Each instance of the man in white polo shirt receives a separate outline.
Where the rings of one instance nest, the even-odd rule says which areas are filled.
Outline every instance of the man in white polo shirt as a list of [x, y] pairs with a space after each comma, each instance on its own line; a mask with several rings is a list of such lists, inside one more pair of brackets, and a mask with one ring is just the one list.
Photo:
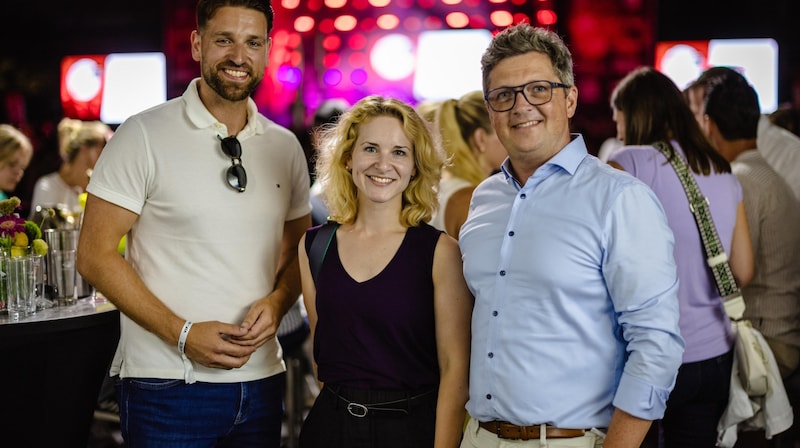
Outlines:
[[[79, 248], [79, 270], [82, 275], [122, 311], [121, 338], [112, 372], [120, 375], [118, 387], [122, 431], [127, 446], [206, 446], [279, 447], [284, 368], [275, 334], [282, 317], [299, 295], [297, 243], [310, 224], [309, 181], [306, 158], [295, 135], [259, 114], [250, 95], [263, 77], [267, 63], [273, 14], [269, 0], [200, 0], [197, 6], [198, 29], [191, 34], [192, 57], [201, 64], [202, 76], [192, 82], [182, 96], [134, 116], [121, 125], [98, 161], [91, 180]], [[116, 243], [127, 234], [127, 261], [118, 256]]]

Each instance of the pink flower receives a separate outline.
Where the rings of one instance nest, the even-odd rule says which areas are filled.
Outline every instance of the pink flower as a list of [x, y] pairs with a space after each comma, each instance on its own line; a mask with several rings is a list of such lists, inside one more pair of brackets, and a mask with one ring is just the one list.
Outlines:
[[16, 216], [12, 215], [5, 216], [0, 216], [0, 236], [5, 237], [14, 237], [17, 233], [25, 231], [25, 220]]

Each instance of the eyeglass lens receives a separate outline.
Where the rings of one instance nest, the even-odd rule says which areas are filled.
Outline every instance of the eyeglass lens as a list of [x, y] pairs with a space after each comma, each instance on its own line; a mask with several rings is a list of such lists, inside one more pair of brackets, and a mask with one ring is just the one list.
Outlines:
[[232, 166], [227, 169], [226, 178], [228, 184], [239, 192], [244, 192], [247, 184], [247, 179], [246, 172], [241, 162], [242, 149], [240, 143], [236, 137], [230, 136], [221, 140], [221, 146], [224, 153], [231, 158]]
[[517, 95], [520, 92], [528, 103], [535, 106], [544, 104], [548, 102], [552, 99], [553, 86], [548, 81], [534, 81], [522, 86], [515, 87], [499, 88], [491, 92], [487, 98], [490, 104], [495, 111], [502, 112], [512, 109], [516, 103]]

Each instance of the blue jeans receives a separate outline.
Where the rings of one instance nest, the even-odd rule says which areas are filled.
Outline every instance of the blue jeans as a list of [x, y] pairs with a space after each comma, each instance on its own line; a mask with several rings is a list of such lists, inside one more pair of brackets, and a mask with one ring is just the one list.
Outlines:
[[118, 398], [120, 409], [120, 424], [123, 437], [127, 448], [154, 447], [173, 448], [230, 447], [280, 448], [282, 405], [286, 375], [282, 373], [265, 379], [242, 383], [201, 383], [187, 384], [182, 380], [168, 379], [126, 378], [118, 381]]

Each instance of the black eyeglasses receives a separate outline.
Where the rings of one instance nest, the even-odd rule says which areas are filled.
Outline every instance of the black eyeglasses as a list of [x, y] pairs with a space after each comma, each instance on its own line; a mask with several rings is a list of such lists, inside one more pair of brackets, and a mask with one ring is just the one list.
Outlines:
[[525, 99], [530, 105], [535, 106], [545, 104], [552, 100], [553, 88], [570, 88], [566, 84], [544, 80], [535, 80], [520, 86], [508, 87], [500, 87], [489, 91], [484, 97], [492, 109], [497, 112], [503, 112], [511, 110], [515, 105], [518, 92], [521, 93]]
[[247, 177], [246, 172], [242, 164], [241, 159], [242, 151], [241, 144], [235, 136], [231, 136], [224, 138], [218, 137], [221, 142], [221, 146], [222, 150], [227, 156], [231, 158], [232, 166], [227, 169], [226, 176], [227, 181], [230, 186], [239, 192], [244, 192], [247, 185]]

